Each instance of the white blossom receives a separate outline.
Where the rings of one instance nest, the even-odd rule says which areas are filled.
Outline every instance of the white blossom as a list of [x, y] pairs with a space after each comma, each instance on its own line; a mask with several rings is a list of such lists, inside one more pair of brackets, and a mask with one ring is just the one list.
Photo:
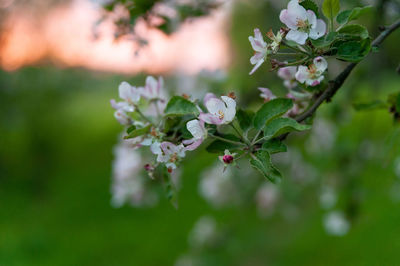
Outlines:
[[267, 43], [265, 42], [259, 29], [257, 28], [255, 29], [254, 30], [254, 38], [253, 36], [249, 36], [249, 40], [253, 49], [256, 53], [251, 57], [250, 61], [252, 65], [255, 65], [249, 74], [252, 75], [265, 61], [269, 52]]
[[160, 150], [162, 151], [157, 150], [158, 155], [157, 157], [157, 161], [160, 162], [165, 163], [166, 167], [169, 169], [176, 169], [176, 164], [181, 158], [185, 157], [185, 149], [183, 145], [183, 144], [178, 145], [172, 144], [174, 143], [163, 141], [160, 145]]
[[217, 125], [230, 123], [235, 117], [236, 113], [236, 104], [235, 100], [227, 96], [221, 96], [221, 100], [211, 93], [207, 93], [204, 99], [204, 104], [207, 109], [209, 113], [200, 113], [199, 119], [209, 124], [213, 124]]
[[320, 84], [323, 79], [324, 81], [324, 76], [323, 74], [326, 70], [328, 68], [328, 64], [326, 60], [322, 57], [317, 57], [313, 60], [313, 64], [307, 67], [308, 66], [299, 66], [298, 70], [296, 74], [296, 78], [300, 83], [304, 83], [309, 86], [316, 86]]
[[306, 9], [298, 3], [298, 0], [293, 0], [288, 3], [287, 9], [282, 10], [280, 14], [280, 18], [281, 22], [285, 24], [290, 29], [286, 37], [287, 40], [293, 41], [301, 45], [304, 45], [307, 39], [310, 38], [315, 40], [325, 35], [326, 31], [326, 23], [322, 20], [317, 18], [314, 12]]

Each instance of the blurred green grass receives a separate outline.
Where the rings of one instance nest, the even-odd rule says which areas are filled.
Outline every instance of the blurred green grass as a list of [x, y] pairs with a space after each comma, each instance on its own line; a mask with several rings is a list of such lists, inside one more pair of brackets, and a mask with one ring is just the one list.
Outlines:
[[[173, 209], [164, 198], [155, 209], [136, 209], [128, 207], [113, 209], [110, 205], [110, 184], [112, 152], [120, 127], [114, 119], [112, 110], [109, 106], [109, 99], [116, 96], [116, 84], [127, 77], [102, 75], [79, 70], [62, 70], [30, 67], [12, 73], [0, 72], [1, 96], [0, 203], [0, 265], [172, 265], [176, 258], [188, 249], [187, 236], [197, 218], [205, 214], [213, 214], [221, 224], [227, 224], [232, 241], [210, 253], [209, 265], [396, 265], [398, 261], [398, 250], [400, 246], [400, 220], [399, 203], [393, 202], [390, 196], [390, 190], [395, 180], [391, 165], [385, 166], [385, 161], [368, 161], [352, 176], [343, 171], [343, 178], [355, 179], [364, 199], [359, 204], [358, 215], [349, 234], [342, 238], [326, 236], [321, 221], [322, 214], [315, 193], [301, 193], [301, 197], [295, 199], [300, 214], [295, 221], [287, 221], [279, 214], [268, 220], [258, 219], [254, 205], [215, 211], [200, 198], [197, 192], [198, 173], [212, 162], [213, 157], [202, 153], [190, 154], [183, 175], [183, 187], [179, 195], [179, 210]], [[322, 158], [321, 168], [339, 171], [349, 166], [342, 160], [348, 160], [347, 155], [357, 162], [357, 151], [363, 139], [384, 143], [393, 128], [391, 117], [384, 111], [357, 113], [350, 111], [351, 117], [342, 122], [336, 121], [340, 127], [339, 140], [342, 146], [337, 153]], [[322, 107], [321, 114], [328, 116], [341, 106], [340, 102]], [[385, 90], [396, 89], [397, 79], [385, 77]], [[300, 145], [297, 138], [290, 138], [291, 145]], [[141, 83], [144, 78], [140, 76], [129, 81]], [[294, 183], [290, 178], [285, 178], [284, 183]]]

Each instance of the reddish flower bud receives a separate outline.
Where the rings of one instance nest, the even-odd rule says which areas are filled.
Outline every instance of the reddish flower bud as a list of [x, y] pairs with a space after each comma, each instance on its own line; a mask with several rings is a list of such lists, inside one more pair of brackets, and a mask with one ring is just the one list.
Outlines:
[[234, 157], [231, 155], [224, 155], [222, 159], [225, 164], [230, 164], [234, 161]]
[[150, 171], [154, 170], [154, 167], [150, 164], [146, 164], [144, 167], [144, 168], [146, 171]]

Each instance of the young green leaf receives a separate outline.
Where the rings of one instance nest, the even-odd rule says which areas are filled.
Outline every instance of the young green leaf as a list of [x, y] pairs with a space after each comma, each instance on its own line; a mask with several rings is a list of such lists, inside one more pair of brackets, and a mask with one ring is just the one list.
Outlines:
[[363, 26], [356, 24], [350, 24], [352, 25], [347, 25], [341, 28], [338, 32], [346, 38], [356, 38], [365, 39], [369, 38], [369, 33], [367, 29]]
[[338, 23], [343, 25], [346, 24], [351, 21], [358, 19], [358, 18], [371, 10], [372, 10], [373, 6], [366, 6], [364, 7], [357, 7], [351, 10], [346, 10], [339, 13], [336, 19]]
[[277, 153], [286, 152], [287, 150], [287, 149], [286, 145], [279, 140], [277, 139], [273, 139], [265, 142], [262, 146], [262, 150], [268, 151], [270, 153], [268, 154], [273, 154]]
[[270, 101], [264, 104], [257, 112], [254, 117], [254, 125], [257, 129], [261, 129], [265, 126], [268, 121], [281, 115], [285, 113], [293, 107], [293, 103], [291, 99], [282, 98], [278, 98]]
[[197, 115], [195, 116], [199, 115], [199, 111], [194, 103], [180, 96], [175, 96], [170, 99], [165, 109], [165, 114], [167, 115], [180, 116], [190, 114]]
[[325, 17], [331, 20], [333, 20], [339, 12], [340, 10], [340, 1], [338, 0], [326, 0], [323, 2], [322, 9], [323, 13]]
[[151, 125], [147, 125], [146, 127], [141, 128], [137, 128], [131, 131], [130, 132], [127, 136], [124, 137], [124, 139], [128, 139], [137, 137], [149, 133], [152, 126]]
[[266, 126], [264, 130], [264, 138], [268, 140], [278, 136], [282, 134], [294, 131], [302, 131], [310, 129], [311, 127], [310, 125], [306, 125], [300, 124], [294, 120], [289, 118], [276, 118], [266, 125]]
[[311, 43], [317, 48], [322, 48], [330, 46], [335, 40], [337, 33], [335, 32], [330, 32], [330, 33], [316, 40], [311, 39]]
[[245, 131], [251, 127], [254, 116], [255, 115], [254, 112], [249, 111], [245, 111], [241, 109], [239, 109], [236, 114], [236, 116], [239, 122], [239, 124], [242, 130]]
[[254, 154], [250, 160], [250, 164], [256, 169], [265, 177], [271, 181], [273, 183], [278, 183], [281, 181], [282, 177], [281, 173], [275, 168], [271, 161], [271, 159], [270, 155], [267, 151], [261, 150]]
[[341, 43], [337, 51], [337, 59], [346, 61], [351, 62], [358, 62], [362, 60], [369, 53], [371, 49], [371, 42], [370, 37], [366, 39], [361, 41], [350, 41]]

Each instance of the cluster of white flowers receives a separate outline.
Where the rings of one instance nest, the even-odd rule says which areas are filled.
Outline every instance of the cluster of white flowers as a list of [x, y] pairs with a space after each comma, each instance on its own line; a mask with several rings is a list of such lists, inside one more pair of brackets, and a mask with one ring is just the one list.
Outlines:
[[[194, 151], [207, 138], [208, 134], [206, 124], [219, 125], [231, 123], [235, 117], [236, 113], [236, 103], [234, 95], [218, 97], [211, 93], [207, 93], [204, 98], [205, 113], [197, 103], [196, 108], [200, 111], [198, 117], [187, 122], [186, 127], [193, 137], [189, 139], [180, 140], [177, 144], [174, 139], [168, 138], [168, 142], [165, 138], [166, 133], [162, 131], [162, 121], [164, 117], [165, 102], [163, 83], [161, 76], [158, 80], [153, 77], [148, 76], [144, 87], [135, 87], [126, 82], [122, 82], [119, 86], [119, 95], [122, 101], [118, 102], [113, 99], [110, 104], [115, 110], [115, 117], [121, 124], [134, 129], [145, 129], [145, 132], [139, 136], [129, 139], [130, 142], [135, 149], [144, 146], [149, 146], [151, 152], [156, 156], [155, 163], [146, 165], [145, 169], [151, 174], [159, 164], [165, 165], [170, 174], [185, 156], [187, 151]], [[157, 118], [150, 116], [148, 111], [150, 107], [155, 107]]]
[[[254, 31], [254, 37], [250, 35], [249, 40], [255, 53], [250, 60], [251, 64], [255, 65], [250, 73], [251, 76], [266, 60], [269, 55], [277, 54], [284, 38], [288, 41], [294, 42], [298, 45], [305, 45], [308, 38], [314, 39], [318, 39], [326, 34], [326, 25], [324, 21], [317, 18], [315, 13], [311, 10], [307, 10], [299, 4], [299, 0], [293, 0], [288, 3], [287, 9], [281, 10], [280, 19], [287, 27], [280, 30], [277, 35], [273, 34], [271, 30], [267, 33], [267, 37], [272, 41], [270, 43], [265, 42], [260, 30], [256, 28]], [[287, 62], [279, 62], [278, 76], [284, 80], [284, 85], [289, 89], [297, 88], [298, 82], [307, 86], [318, 86], [324, 79], [324, 73], [327, 69], [328, 65], [327, 61], [322, 56], [314, 57], [312, 62], [307, 65], [301, 65], [301, 61], [298, 66], [290, 66], [282, 67], [288, 64]], [[302, 46], [295, 49], [303, 50]]]

